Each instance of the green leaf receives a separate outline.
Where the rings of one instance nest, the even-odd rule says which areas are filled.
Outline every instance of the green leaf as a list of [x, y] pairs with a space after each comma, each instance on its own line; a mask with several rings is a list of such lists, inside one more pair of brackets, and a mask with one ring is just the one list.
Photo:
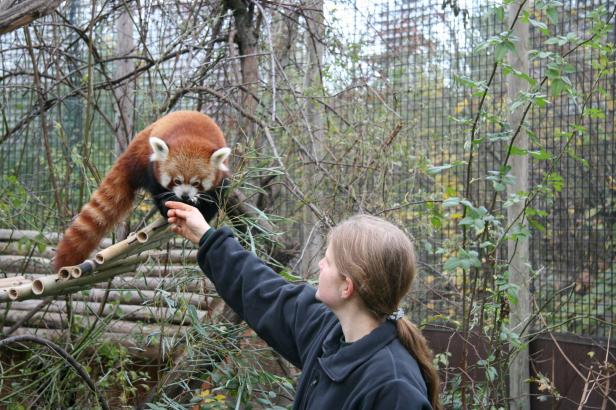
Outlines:
[[434, 228], [439, 229], [442, 227], [442, 218], [436, 215], [432, 215], [430, 219], [431, 223]]
[[495, 57], [497, 61], [503, 60], [510, 51], [515, 51], [515, 46], [512, 42], [508, 40], [505, 40], [495, 46]]
[[557, 192], [561, 191], [564, 184], [564, 180], [562, 176], [561, 175], [555, 172], [551, 172], [553, 173], [548, 174], [547, 181], [550, 186]]
[[495, 16], [498, 20], [498, 21], [503, 22], [505, 21], [505, 11], [503, 6], [498, 6], [493, 9]]
[[528, 18], [528, 22], [534, 27], [538, 28], [544, 36], [545, 35], [549, 35], [549, 32], [547, 24], [543, 22], [534, 19]]
[[454, 272], [457, 268], [461, 268], [467, 270], [473, 267], [477, 268], [481, 267], [481, 263], [478, 257], [478, 253], [475, 251], [467, 251], [461, 248], [458, 256], [452, 257], [446, 261], [443, 267], [445, 271]]
[[530, 226], [536, 230], [543, 232], [545, 231], [546, 227], [535, 219], [536, 218], [527, 218], [528, 222], [529, 222]]
[[477, 88], [482, 90], [486, 90], [486, 85], [485, 81], [476, 81], [466, 76], [462, 76], [454, 75], [454, 82], [458, 84], [471, 89], [475, 89]]
[[591, 118], [595, 118], [604, 119], [606, 115], [604, 111], [600, 109], [587, 107], [584, 111], [583, 115], [588, 117]]
[[510, 154], [513, 156], [525, 156], [528, 154], [528, 150], [520, 148], [514, 145], [510, 147]]
[[487, 135], [488, 141], [492, 142], [503, 141], [509, 141], [512, 135], [512, 130], [508, 130], [506, 131], [494, 133], [488, 133]]
[[548, 160], [552, 158], [552, 155], [548, 152], [543, 149], [541, 149], [537, 151], [531, 151], [530, 153], [532, 157], [538, 160]]
[[556, 78], [551, 81], [550, 86], [550, 94], [555, 97], [560, 95], [562, 92], [567, 91], [571, 88], [570, 87], [562, 78]]
[[557, 24], [558, 20], [558, 12], [556, 8], [556, 7], [551, 6], [546, 8], [546, 14], [548, 17], [548, 18], [552, 24]]

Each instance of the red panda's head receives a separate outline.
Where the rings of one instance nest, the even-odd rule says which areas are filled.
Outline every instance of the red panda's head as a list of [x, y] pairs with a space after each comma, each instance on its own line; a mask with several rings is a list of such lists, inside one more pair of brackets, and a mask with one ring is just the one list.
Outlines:
[[207, 149], [201, 144], [193, 144], [189, 142], [169, 147], [166, 142], [159, 138], [151, 136], [149, 140], [152, 151], [149, 160], [156, 163], [156, 170], [155, 175], [158, 183], [169, 190], [179, 199], [189, 202], [196, 203], [200, 193], [208, 191], [215, 187], [221, 182], [222, 176], [229, 171], [225, 163], [230, 153], [230, 148], [224, 147], [215, 150]]

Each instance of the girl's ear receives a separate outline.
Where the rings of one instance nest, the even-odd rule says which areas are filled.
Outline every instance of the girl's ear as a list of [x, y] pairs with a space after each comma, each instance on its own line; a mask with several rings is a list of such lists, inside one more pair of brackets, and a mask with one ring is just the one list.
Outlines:
[[345, 299], [350, 299], [354, 294], [355, 293], [354, 284], [350, 277], [346, 276], [345, 275], [344, 283], [342, 286], [342, 298]]

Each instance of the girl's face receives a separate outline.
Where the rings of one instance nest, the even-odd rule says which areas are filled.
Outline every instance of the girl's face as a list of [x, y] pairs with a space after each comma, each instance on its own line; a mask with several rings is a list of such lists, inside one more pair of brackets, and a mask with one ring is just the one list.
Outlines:
[[325, 255], [319, 262], [319, 281], [317, 291], [315, 297], [333, 310], [343, 301], [342, 292], [346, 284], [344, 276], [338, 273], [338, 270], [333, 261], [333, 252], [330, 246], [328, 246]]

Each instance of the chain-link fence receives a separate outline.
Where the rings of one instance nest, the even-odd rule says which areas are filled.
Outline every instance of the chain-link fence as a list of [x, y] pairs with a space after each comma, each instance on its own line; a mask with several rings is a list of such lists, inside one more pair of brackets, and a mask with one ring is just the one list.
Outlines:
[[[129, 81], [116, 80], [132, 88], [132, 131], [136, 131], [168, 109], [198, 108], [217, 118], [242, 157], [235, 168], [261, 183], [281, 169], [263, 164], [269, 157], [250, 146], [264, 131], [244, 126], [244, 116], [228, 104], [256, 91], [254, 114], [267, 123], [289, 174], [329, 216], [361, 211], [385, 214], [405, 225], [415, 238], [419, 250], [421, 274], [412, 298], [418, 319], [437, 316], [452, 321], [461, 313], [461, 276], [443, 271], [442, 265], [453, 242], [462, 241], [459, 223], [465, 216], [455, 211], [439, 212], [442, 199], [469, 196], [478, 204], [491, 203], [512, 130], [501, 122], [510, 107], [506, 95], [509, 74], [494, 65], [498, 51], [480, 46], [508, 30], [506, 20], [491, 2], [446, 2], [445, 6], [427, 1], [382, 1], [375, 4], [348, 2], [326, 3], [326, 29], [322, 37], [325, 48], [321, 79], [325, 91], [312, 88], [308, 78], [307, 27], [299, 23], [301, 12], [266, 9], [256, 54], [260, 80], [255, 89], [243, 83], [238, 47], [231, 45], [231, 14], [217, 14], [217, 3], [177, 4], [172, 7], [152, 1], [130, 9], [135, 42], [130, 63], [134, 74]], [[536, 1], [520, 18], [528, 25], [531, 54], [529, 76], [538, 79], [552, 75], [554, 61], [532, 53], [566, 53], [559, 77], [576, 92], [551, 96], [545, 107], [533, 106], [525, 121], [533, 152], [529, 175], [531, 186], [545, 185], [551, 195], [538, 195], [527, 215], [533, 232], [531, 237], [532, 297], [556, 330], [605, 337], [614, 322], [614, 245], [616, 230], [614, 107], [615, 81], [613, 62], [582, 44], [592, 40], [598, 21], [609, 21], [616, 5], [611, 1], [564, 1], [562, 7]], [[0, 38], [2, 103], [0, 191], [10, 211], [6, 226], [45, 230], [59, 229], [74, 215], [116, 156], [117, 102], [112, 91], [119, 59], [115, 58], [117, 23], [125, 8], [111, 1], [92, 10], [89, 2], [71, 1], [54, 16], [36, 22], [29, 31], [18, 31]], [[289, 185], [281, 181], [253, 194], [255, 204], [265, 203], [267, 210], [296, 221], [284, 230], [302, 225], [305, 204], [289, 193]], [[487, 144], [467, 139], [477, 112], [482, 112], [475, 135]], [[324, 110], [319, 124], [314, 124], [310, 103]], [[469, 151], [477, 145], [471, 175], [467, 175]], [[496, 264], [507, 264], [505, 250], [496, 253]], [[507, 198], [500, 193], [495, 208], [503, 211]], [[318, 187], [307, 175], [314, 172], [323, 175]], [[616, 32], [612, 29], [602, 41], [614, 43]], [[482, 87], [489, 83], [490, 94], [482, 100]], [[486, 271], [486, 293], [493, 282]], [[585, 130], [571, 138], [577, 126]], [[550, 23], [549, 37], [543, 25]]]

